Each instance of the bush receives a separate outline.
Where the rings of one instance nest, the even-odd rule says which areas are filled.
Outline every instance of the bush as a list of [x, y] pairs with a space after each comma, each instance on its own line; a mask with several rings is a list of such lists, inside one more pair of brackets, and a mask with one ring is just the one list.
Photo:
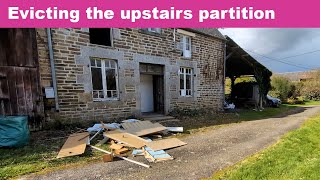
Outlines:
[[290, 96], [293, 92], [294, 86], [287, 78], [279, 76], [273, 76], [271, 79], [271, 84], [272, 88], [270, 92], [269, 93], [271, 96], [276, 97], [282, 100], [282, 101], [286, 101]]
[[304, 85], [302, 89], [302, 92], [306, 98], [306, 99], [311, 100], [320, 100], [320, 70], [319, 70], [313, 75], [312, 79], [305, 82], [304, 81]]

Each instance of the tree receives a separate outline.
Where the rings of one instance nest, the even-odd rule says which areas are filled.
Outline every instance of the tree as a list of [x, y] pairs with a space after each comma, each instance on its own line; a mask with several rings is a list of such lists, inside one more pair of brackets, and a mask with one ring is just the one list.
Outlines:
[[289, 98], [290, 94], [292, 91], [292, 87], [293, 87], [291, 82], [286, 78], [281, 76], [272, 76], [271, 81], [271, 91], [269, 93], [271, 96], [279, 98], [283, 101], [285, 101]]
[[313, 100], [320, 100], [320, 70], [317, 70], [314, 74], [313, 72], [312, 78], [308, 80], [305, 82], [304, 83], [302, 90], [302, 92], [304, 95], [306, 99]]

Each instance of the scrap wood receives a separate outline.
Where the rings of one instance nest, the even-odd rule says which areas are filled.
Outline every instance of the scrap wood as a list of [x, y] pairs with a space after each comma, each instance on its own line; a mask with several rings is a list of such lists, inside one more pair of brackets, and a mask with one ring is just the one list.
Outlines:
[[[72, 156], [83, 154], [85, 151], [86, 146], [88, 141], [89, 141], [89, 133], [87, 132], [83, 132], [85, 133], [81, 133], [71, 134], [68, 138], [59, 152], [57, 158], [60, 158]], [[80, 138], [80, 142], [79, 140]]]
[[116, 130], [112, 131], [106, 132], [103, 134], [111, 139], [115, 140], [119, 142], [121, 142], [130, 146], [132, 146], [136, 148], [140, 148], [144, 146], [147, 142], [147, 141], [135, 135], [119, 130]]
[[146, 145], [150, 148], [155, 151], [159, 150], [163, 150], [172, 148], [182, 146], [188, 144], [184, 142], [183, 142], [180, 140], [176, 138], [172, 138], [168, 139], [164, 139], [156, 141], [148, 142]]
[[126, 132], [139, 136], [143, 136], [145, 135], [152, 134], [160, 132], [167, 130], [167, 128], [162, 125], [158, 123], [153, 123], [149, 121], [140, 121], [136, 122], [129, 122], [123, 123], [121, 124], [123, 128], [124, 128]]
[[104, 162], [109, 162], [113, 161], [113, 159], [114, 155], [112, 154], [106, 154], [102, 157]]
[[[147, 168], [150, 168], [150, 166], [143, 163], [138, 162], [124, 157], [116, 155], [114, 155], [115, 157], [128, 161], [139, 165]], [[112, 154], [112, 153], [107, 151], [91, 145], [88, 145], [92, 148], [98, 150], [107, 154]]]
[[125, 153], [129, 151], [129, 149], [125, 148], [120, 148], [122, 149], [118, 149], [114, 150], [114, 153], [118, 155], [122, 155], [120, 154]]
[[174, 158], [168, 154], [163, 150], [154, 151], [148, 147], [144, 147], [143, 149], [145, 157], [149, 162], [156, 162], [168, 160], [172, 160]]
[[118, 150], [123, 148], [123, 146], [118, 144], [112, 144], [109, 148], [111, 149]]

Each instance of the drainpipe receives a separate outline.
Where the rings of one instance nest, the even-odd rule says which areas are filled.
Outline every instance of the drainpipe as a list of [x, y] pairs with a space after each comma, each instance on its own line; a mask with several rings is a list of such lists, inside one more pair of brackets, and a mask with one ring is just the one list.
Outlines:
[[51, 72], [53, 85], [54, 91], [55, 103], [55, 107], [56, 111], [59, 111], [59, 106], [57, 90], [57, 85], [55, 69], [54, 59], [53, 52], [52, 41], [51, 28], [48, 28], [46, 29], [47, 31], [48, 47], [50, 60]]
[[225, 92], [225, 88], [226, 74], [226, 60], [227, 62], [226, 54], [227, 42], [225, 42], [224, 47], [224, 68], [223, 83], [224, 87], [223, 88], [223, 95], [224, 99], [223, 106], [224, 108], [224, 103], [226, 99]]

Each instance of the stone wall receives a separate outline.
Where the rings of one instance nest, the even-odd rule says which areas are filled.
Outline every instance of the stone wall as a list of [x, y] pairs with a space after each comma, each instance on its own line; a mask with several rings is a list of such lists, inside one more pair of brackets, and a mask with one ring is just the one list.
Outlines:
[[[162, 34], [152, 34], [143, 32], [141, 29], [113, 29], [113, 47], [90, 44], [89, 35], [89, 29], [83, 28], [81, 29], [52, 29], [52, 35], [57, 81], [60, 110], [59, 115], [70, 120], [106, 120], [115, 118], [126, 117], [134, 114], [139, 116], [140, 108], [140, 95], [139, 86], [140, 80], [139, 63], [151, 63], [164, 65], [165, 69], [164, 75], [165, 89], [165, 111], [168, 112], [173, 108], [177, 107], [200, 108], [206, 108], [214, 110], [221, 110], [223, 106], [224, 56], [224, 41], [206, 35], [198, 34], [192, 38], [193, 51], [192, 58], [188, 59], [181, 57], [181, 51], [177, 50], [176, 44], [173, 40], [173, 29], [162, 29]], [[118, 64], [119, 84], [119, 100], [113, 100], [101, 102], [93, 102], [91, 94], [92, 90], [90, 70], [90, 57], [106, 58], [116, 60]], [[46, 46], [42, 45], [42, 41], [46, 44], [46, 41], [44, 29], [38, 29], [38, 34], [39, 52], [41, 81], [43, 86], [49, 85], [51, 82], [49, 67], [50, 68]], [[179, 97], [179, 82], [178, 71], [181, 66], [193, 68], [194, 74], [193, 80], [194, 88], [193, 97]], [[176, 34], [176, 42], [180, 42], [181, 35]]]

